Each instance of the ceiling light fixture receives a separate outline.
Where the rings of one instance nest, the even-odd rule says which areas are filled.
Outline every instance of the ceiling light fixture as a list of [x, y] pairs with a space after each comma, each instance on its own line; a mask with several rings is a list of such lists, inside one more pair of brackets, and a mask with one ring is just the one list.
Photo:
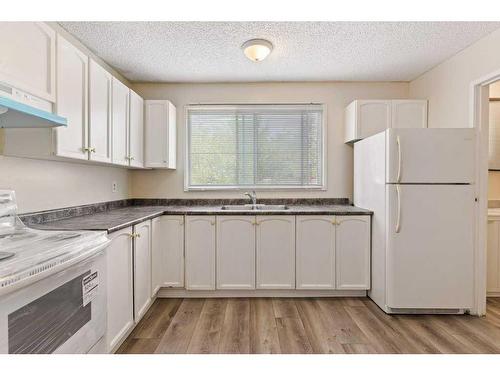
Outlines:
[[261, 39], [252, 39], [245, 42], [241, 47], [243, 50], [246, 57], [255, 62], [263, 61], [271, 52], [273, 48], [272, 43], [267, 40]]

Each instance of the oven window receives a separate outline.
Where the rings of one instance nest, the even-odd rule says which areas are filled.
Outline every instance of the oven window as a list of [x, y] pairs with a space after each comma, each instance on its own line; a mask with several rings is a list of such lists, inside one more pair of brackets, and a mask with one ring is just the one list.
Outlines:
[[69, 281], [63, 285], [13, 312], [8, 317], [8, 333], [9, 353], [52, 353], [72, 336], [91, 319], [91, 302], [83, 307], [82, 279], [91, 273], [87, 272]]

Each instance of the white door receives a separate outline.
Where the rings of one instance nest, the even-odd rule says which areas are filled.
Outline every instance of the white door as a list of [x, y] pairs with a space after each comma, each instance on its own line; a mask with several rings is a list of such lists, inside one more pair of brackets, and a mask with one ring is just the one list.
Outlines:
[[362, 139], [383, 131], [391, 126], [391, 100], [358, 100], [357, 110], [356, 115], [358, 131], [358, 139]]
[[217, 268], [217, 289], [255, 289], [255, 216], [217, 216], [217, 245], [216, 250]]
[[474, 188], [468, 185], [387, 185], [388, 218], [387, 223], [387, 256], [386, 261], [387, 305], [392, 308], [470, 308], [473, 302], [473, 266]]
[[216, 218], [213, 216], [186, 216], [185, 221], [185, 275], [186, 289], [191, 290], [215, 290], [215, 259], [216, 231], [215, 233]]
[[88, 96], [88, 57], [83, 53], [59, 35], [57, 37], [57, 94], [56, 111], [58, 115], [67, 118], [67, 126], [59, 127], [55, 129], [57, 137], [56, 146], [56, 155], [64, 157], [80, 159], [88, 159], [87, 144]]
[[134, 323], [133, 288], [133, 258], [132, 235], [132, 228], [130, 227], [111, 234], [109, 236], [112, 242], [106, 250], [107, 270], [107, 320], [106, 343], [107, 351], [112, 352], [125, 338]]
[[366, 215], [362, 216], [337, 216], [336, 219], [335, 252], [336, 274], [336, 289], [342, 289], [355, 290], [357, 289], [366, 290], [370, 289], [370, 216]]
[[151, 302], [151, 221], [149, 220], [134, 226], [134, 232], [135, 236], [134, 241], [134, 315], [136, 324], [140, 320], [147, 310]]
[[296, 216], [296, 289], [335, 289], [335, 216], [321, 216]]
[[392, 117], [391, 128], [427, 128], [427, 100], [392, 100]]
[[130, 166], [143, 168], [144, 164], [144, 101], [139, 95], [132, 91], [130, 91], [130, 106], [129, 135], [130, 133], [129, 142], [129, 150]]
[[256, 285], [257, 289], [295, 289], [295, 216], [288, 216], [279, 215], [275, 216], [257, 216], [256, 220], [257, 224], [256, 231]]
[[89, 140], [90, 160], [109, 163], [111, 162], [111, 117], [112, 97], [111, 93], [112, 89], [112, 76], [103, 68], [93, 60], [91, 59], [89, 65]]
[[0, 55], [0, 81], [36, 96], [54, 102], [56, 98], [55, 94], [56, 38], [56, 32], [43, 22], [0, 22], [0, 44], [2, 51]]
[[475, 129], [471, 128], [453, 129], [433, 129], [428, 128], [424, 129], [387, 129], [387, 146], [386, 153], [387, 166], [386, 183], [470, 183], [474, 182], [475, 144]]
[[184, 287], [184, 216], [180, 215], [165, 215], [152, 220], [152, 295], [156, 295], [160, 287]]
[[126, 86], [113, 77], [112, 104], [112, 160], [113, 164], [128, 166], [129, 165], [128, 140], [129, 94], [130, 90]]

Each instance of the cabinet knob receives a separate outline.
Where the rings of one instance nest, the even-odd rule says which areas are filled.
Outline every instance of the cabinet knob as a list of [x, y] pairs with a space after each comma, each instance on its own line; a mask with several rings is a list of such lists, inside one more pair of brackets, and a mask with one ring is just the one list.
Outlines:
[[95, 153], [96, 152], [96, 148], [90, 148], [90, 152]]
[[212, 221], [210, 223], [212, 226], [216, 224], [214, 223], [216, 222]]

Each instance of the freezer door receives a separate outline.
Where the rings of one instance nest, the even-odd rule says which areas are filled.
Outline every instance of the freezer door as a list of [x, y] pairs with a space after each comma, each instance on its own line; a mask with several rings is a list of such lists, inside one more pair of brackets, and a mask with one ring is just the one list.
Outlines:
[[387, 166], [386, 183], [474, 183], [475, 139], [475, 130], [471, 128], [453, 129], [443, 129], [387, 129], [386, 134], [386, 160]]
[[473, 188], [468, 185], [386, 185], [388, 207], [387, 228], [386, 280], [387, 286], [387, 306], [391, 308], [471, 308], [473, 300], [473, 249], [474, 199]]

